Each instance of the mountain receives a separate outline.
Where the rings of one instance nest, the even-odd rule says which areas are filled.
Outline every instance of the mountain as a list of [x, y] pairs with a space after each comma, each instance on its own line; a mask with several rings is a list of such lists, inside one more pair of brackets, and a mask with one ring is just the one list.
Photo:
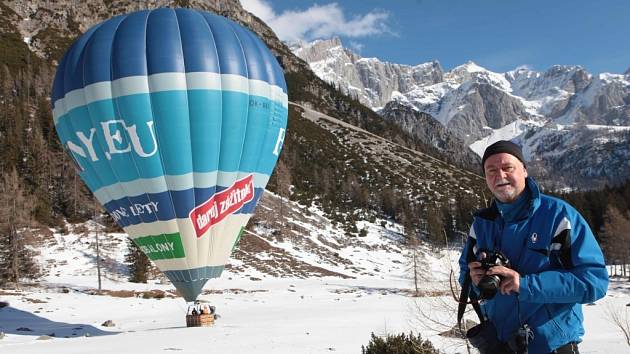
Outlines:
[[443, 81], [443, 71], [438, 62], [425, 63], [414, 67], [403, 65], [382, 62], [375, 58], [362, 58], [342, 46], [340, 38], [334, 38], [330, 40], [319, 40], [306, 45], [293, 44], [291, 48], [296, 55], [309, 63], [313, 71], [323, 80], [337, 84], [341, 90], [358, 99], [369, 107], [383, 107], [392, 97], [404, 92], [408, 92], [419, 86], [425, 86]]
[[[558, 177], [550, 178], [549, 182], [557, 187], [596, 188], [608, 184], [615, 184], [628, 178], [628, 162], [622, 159], [605, 159], [601, 151], [612, 151], [614, 156], [625, 156], [628, 141], [622, 132], [630, 125], [630, 76], [627, 72], [622, 75], [605, 73], [594, 75], [579, 66], [554, 66], [542, 73], [522, 67], [505, 73], [496, 73], [469, 62], [445, 72], [437, 61], [411, 66], [382, 62], [375, 58], [365, 59], [345, 48], [339, 39], [292, 45], [295, 54], [307, 61], [318, 76], [343, 90], [381, 114], [388, 102], [397, 102], [429, 115], [439, 122], [480, 156], [488, 144], [499, 139], [515, 139], [521, 142], [535, 174], [540, 174], [544, 180], [551, 172]], [[561, 140], [579, 144], [576, 146], [553, 143]], [[409, 121], [397, 120], [404, 127]], [[382, 87], [391, 84], [391, 91]], [[574, 161], [574, 165], [559, 161]], [[602, 126], [593, 130], [593, 125]], [[388, 72], [381, 68], [391, 68]], [[600, 145], [605, 141], [606, 147]]]
[[460, 166], [465, 166], [472, 171], [478, 170], [481, 162], [480, 158], [471, 150], [467, 148], [463, 141], [427, 113], [421, 112], [411, 107], [396, 100], [388, 102], [380, 112], [381, 116], [387, 120], [392, 121], [410, 135], [416, 137], [422, 146], [415, 150], [432, 151], [432, 155], [444, 160]]

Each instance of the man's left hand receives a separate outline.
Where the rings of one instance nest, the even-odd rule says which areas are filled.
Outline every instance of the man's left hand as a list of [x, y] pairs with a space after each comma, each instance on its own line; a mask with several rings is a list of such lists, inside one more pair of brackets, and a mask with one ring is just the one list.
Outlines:
[[520, 274], [514, 270], [503, 266], [495, 266], [490, 268], [487, 272], [487, 274], [492, 275], [499, 275], [503, 277], [503, 279], [500, 284], [500, 290], [503, 295], [507, 295], [512, 292], [517, 293], [519, 292], [520, 284]]

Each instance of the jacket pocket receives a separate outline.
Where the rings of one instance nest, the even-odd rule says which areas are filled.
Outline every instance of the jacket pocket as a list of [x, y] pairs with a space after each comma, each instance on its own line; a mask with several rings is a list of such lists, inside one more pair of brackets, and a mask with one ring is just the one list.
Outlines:
[[555, 334], [559, 335], [563, 338], [567, 336], [567, 335], [564, 330], [560, 325], [552, 314], [552, 312], [549, 308], [549, 304], [545, 304], [544, 307], [547, 313], [549, 320], [546, 324], [543, 325], [543, 327], [547, 325], [553, 326], [553, 329], [554, 327], [556, 333]]

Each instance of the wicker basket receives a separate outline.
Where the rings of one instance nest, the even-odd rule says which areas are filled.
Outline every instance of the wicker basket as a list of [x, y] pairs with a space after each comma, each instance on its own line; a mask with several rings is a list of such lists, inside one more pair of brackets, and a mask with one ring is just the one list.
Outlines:
[[186, 321], [187, 327], [208, 327], [213, 325], [214, 321], [214, 314], [203, 314], [199, 315], [186, 315]]

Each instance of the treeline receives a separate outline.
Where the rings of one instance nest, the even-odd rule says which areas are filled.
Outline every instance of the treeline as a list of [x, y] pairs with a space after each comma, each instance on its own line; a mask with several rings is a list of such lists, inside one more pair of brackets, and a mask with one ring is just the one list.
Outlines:
[[92, 199], [84, 185], [73, 171], [73, 166], [63, 150], [56, 136], [49, 99], [54, 69], [52, 65], [33, 54], [15, 31], [5, 31], [7, 23], [0, 20], [0, 117], [0, 284], [7, 282], [17, 283], [20, 278], [36, 278], [38, 273], [30, 245], [36, 243], [36, 230], [40, 227], [63, 227], [63, 220], [78, 221], [86, 220], [93, 214]]
[[619, 266], [613, 268], [613, 275], [630, 276], [630, 179], [618, 186], [606, 187], [602, 190], [586, 191], [578, 191], [555, 194], [559, 197], [567, 201], [581, 213], [587, 221], [598, 239], [605, 254], [607, 264]]

